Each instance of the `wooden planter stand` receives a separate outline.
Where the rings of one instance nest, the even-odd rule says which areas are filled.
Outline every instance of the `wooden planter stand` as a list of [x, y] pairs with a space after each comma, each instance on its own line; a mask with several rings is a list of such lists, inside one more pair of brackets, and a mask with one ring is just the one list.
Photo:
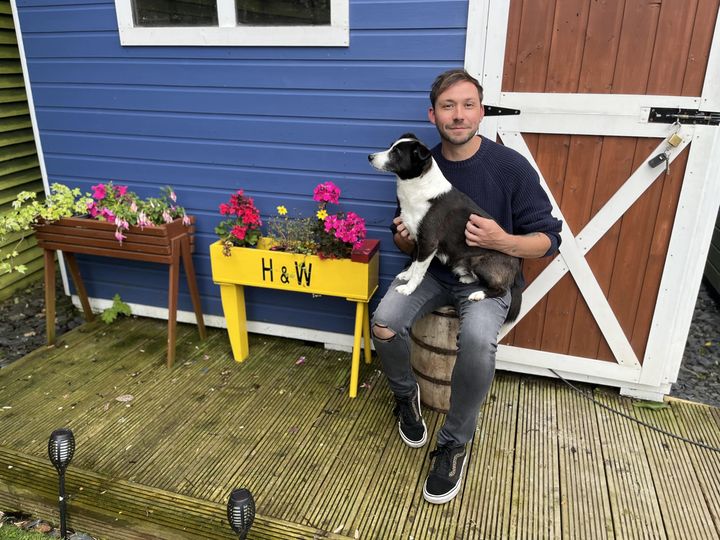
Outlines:
[[315, 255], [304, 255], [270, 250], [271, 241], [263, 237], [256, 248], [232, 247], [229, 256], [223, 255], [223, 246], [220, 240], [210, 245], [210, 253], [213, 281], [220, 286], [222, 303], [233, 354], [236, 361], [241, 362], [249, 356], [249, 350], [244, 293], [244, 286], [260, 287], [330, 296], [343, 297], [356, 304], [356, 311], [349, 394], [351, 398], [357, 397], [361, 342], [364, 338], [364, 355], [366, 363], [370, 363], [369, 302], [378, 287], [379, 257], [379, 240], [365, 240], [361, 248], [354, 251], [350, 259], [322, 259]]
[[144, 228], [132, 227], [125, 233], [126, 239], [120, 244], [115, 237], [115, 226], [109, 223], [85, 218], [71, 217], [35, 226], [38, 245], [44, 250], [45, 264], [45, 293], [47, 328], [47, 341], [49, 345], [55, 344], [55, 280], [54, 251], [63, 251], [87, 321], [93, 321], [93, 315], [75, 256], [76, 253], [158, 263], [169, 264], [168, 311], [168, 344], [167, 365], [172, 368], [175, 358], [175, 344], [180, 262], [182, 258], [201, 339], [205, 339], [206, 334], [192, 258], [194, 225], [187, 227], [178, 219], [168, 224]]

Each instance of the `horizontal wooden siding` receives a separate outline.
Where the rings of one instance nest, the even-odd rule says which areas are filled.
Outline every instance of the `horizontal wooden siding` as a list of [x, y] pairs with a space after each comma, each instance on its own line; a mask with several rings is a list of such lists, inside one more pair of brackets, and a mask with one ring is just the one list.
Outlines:
[[[154, 195], [164, 184], [175, 186], [180, 201], [197, 219], [196, 268], [205, 314], [221, 315], [218, 288], [212, 283], [207, 246], [214, 240], [213, 229], [219, 219], [217, 208], [235, 189], [244, 188], [255, 200], [266, 220], [280, 203], [307, 216], [313, 211], [312, 190], [317, 183], [332, 179], [342, 190], [343, 209], [356, 211], [368, 221], [369, 236], [381, 239], [381, 287], [386, 288], [405, 260], [395, 250], [387, 227], [395, 207], [394, 178], [371, 170], [366, 155], [384, 147], [402, 133], [411, 130], [433, 145], [439, 139], [427, 120], [428, 90], [433, 78], [443, 70], [463, 65], [468, 0], [424, 1], [350, 1], [350, 47], [329, 48], [191, 47], [120, 47], [113, 1], [80, 1], [18, 0], [24, 41], [49, 179], [87, 188], [98, 182], [110, 180], [127, 185], [143, 196]], [[249, 290], [247, 297], [249, 319], [352, 334], [353, 313], [342, 300], [314, 299], [306, 295]], [[129, 263], [120, 274], [113, 260], [80, 260], [89, 295], [109, 299], [116, 291], [128, 302], [166, 306], [166, 277], [163, 268]], [[181, 290], [180, 309], [191, 309], [186, 289]]]

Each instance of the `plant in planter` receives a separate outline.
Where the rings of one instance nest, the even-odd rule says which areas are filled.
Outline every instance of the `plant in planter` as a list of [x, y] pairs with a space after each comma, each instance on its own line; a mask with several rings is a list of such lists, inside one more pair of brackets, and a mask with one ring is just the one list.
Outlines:
[[315, 186], [312, 199], [319, 204], [314, 217], [300, 218], [291, 218], [287, 216], [287, 209], [283, 206], [277, 206], [278, 216], [271, 218], [268, 227], [268, 237], [273, 243], [272, 250], [315, 255], [325, 259], [339, 259], [350, 258], [354, 248], [359, 248], [366, 236], [365, 220], [353, 212], [329, 214], [328, 204], [338, 205], [341, 191], [336, 185], [328, 181]]
[[[87, 320], [94, 318], [75, 255], [81, 254], [164, 264], [168, 266], [168, 367], [173, 366], [175, 354], [175, 339], [180, 267], [184, 266], [191, 298], [201, 338], [206, 336], [192, 256], [193, 246], [194, 221], [177, 202], [177, 197], [170, 187], [165, 188], [161, 196], [141, 199], [125, 186], [116, 186], [111, 182], [92, 185], [92, 192], [81, 197], [79, 189], [71, 190], [61, 184], [53, 184], [51, 194], [45, 202], [35, 201], [32, 195], [22, 194], [13, 205], [13, 210], [0, 220], [0, 237], [9, 232], [21, 232], [20, 243], [34, 228], [39, 248], [44, 249], [46, 298], [46, 324], [48, 345], [55, 342], [55, 298], [54, 294], [55, 272], [55, 251], [63, 252]], [[17, 253], [17, 246], [9, 256], [0, 254], [0, 261], [6, 270], [23, 270], [12, 264], [13, 253]]]
[[12, 262], [18, 254], [19, 248], [34, 228], [57, 222], [75, 216], [80, 216], [109, 224], [114, 228], [114, 238], [121, 246], [131, 227], [144, 228], [173, 222], [177, 219], [181, 219], [184, 225], [189, 226], [191, 222], [184, 209], [177, 204], [177, 197], [170, 187], [165, 188], [161, 197], [141, 199], [126, 186], [116, 186], [111, 182], [92, 186], [93, 192], [82, 195], [78, 188], [72, 189], [63, 184], [57, 183], [52, 184], [50, 194], [41, 202], [33, 192], [21, 192], [13, 203], [11, 211], [0, 217], [0, 245], [4, 244], [3, 240], [8, 234], [19, 233], [19, 238], [12, 248], [5, 253], [0, 252], [0, 274], [13, 271], [25, 272], [25, 265], [16, 265]]

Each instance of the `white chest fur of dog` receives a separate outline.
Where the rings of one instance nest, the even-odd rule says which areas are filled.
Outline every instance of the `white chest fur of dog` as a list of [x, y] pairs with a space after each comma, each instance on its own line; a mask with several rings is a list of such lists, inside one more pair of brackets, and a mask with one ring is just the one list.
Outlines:
[[411, 239], [415, 240], [419, 226], [431, 205], [431, 200], [453, 189], [449, 181], [442, 174], [437, 164], [433, 158], [430, 170], [422, 176], [409, 180], [397, 180], [397, 195], [401, 210], [400, 216], [410, 235]]

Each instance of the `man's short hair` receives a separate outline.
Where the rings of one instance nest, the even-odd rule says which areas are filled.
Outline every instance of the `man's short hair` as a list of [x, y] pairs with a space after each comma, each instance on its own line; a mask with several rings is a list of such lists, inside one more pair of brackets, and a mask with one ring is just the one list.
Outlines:
[[431, 105], [434, 107], [438, 96], [450, 87], [459, 82], [467, 81], [471, 83], [477, 88], [481, 104], [483, 99], [483, 89], [478, 80], [471, 75], [464, 69], [453, 69], [442, 73], [436, 78], [431, 87], [430, 96]]

